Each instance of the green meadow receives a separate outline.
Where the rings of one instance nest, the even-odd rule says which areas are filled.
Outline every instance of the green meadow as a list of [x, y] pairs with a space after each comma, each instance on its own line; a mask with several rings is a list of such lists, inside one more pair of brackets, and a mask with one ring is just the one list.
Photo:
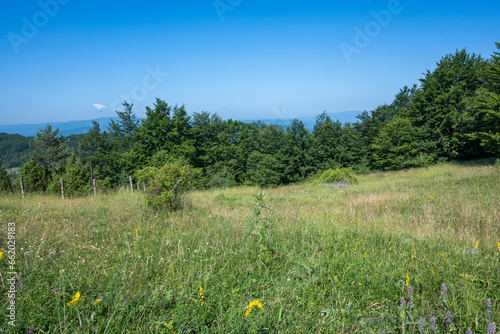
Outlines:
[[[46, 195], [1, 195], [0, 200], [0, 249], [4, 257], [0, 260], [0, 332], [11, 333], [445, 333], [487, 333], [488, 324], [495, 322], [500, 329], [500, 166], [494, 165], [445, 163], [426, 168], [358, 175], [359, 183], [344, 189], [312, 182], [267, 189], [244, 187], [195, 191], [186, 194], [182, 210], [171, 212], [155, 211], [148, 206], [144, 192], [131, 193], [124, 191], [64, 199]], [[15, 326], [9, 325], [8, 311], [9, 271], [7, 242], [9, 224], [15, 223], [16, 263]], [[485, 306], [488, 297], [492, 306]]]

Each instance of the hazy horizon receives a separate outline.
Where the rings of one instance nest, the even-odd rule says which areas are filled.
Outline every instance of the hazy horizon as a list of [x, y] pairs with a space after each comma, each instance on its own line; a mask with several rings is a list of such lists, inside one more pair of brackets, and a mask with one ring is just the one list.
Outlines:
[[205, 111], [217, 114], [225, 119], [259, 119], [312, 117], [325, 110], [331, 114], [351, 110], [372, 110], [379, 105], [390, 103], [401, 87], [413, 85], [445, 55], [464, 48], [488, 59], [495, 50], [500, 19], [500, 2], [487, 0], [480, 5], [467, 1], [450, 1], [370, 0], [351, 2], [297, 1], [230, 1], [226, 0], [181, 2], [152, 1], [140, 4], [127, 0], [119, 4], [62, 0], [42, 0], [35, 2], [12, 2], [0, 4], [1, 11], [0, 74], [1, 89], [0, 124], [47, 123], [113, 117], [124, 99], [133, 104], [136, 116], [145, 117], [145, 106], [151, 106], [157, 96], [171, 105], [184, 105], [189, 113]]

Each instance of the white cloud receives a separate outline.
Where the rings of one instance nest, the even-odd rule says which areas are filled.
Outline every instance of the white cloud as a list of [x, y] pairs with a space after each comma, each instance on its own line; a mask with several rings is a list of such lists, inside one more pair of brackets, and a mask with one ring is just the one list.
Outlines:
[[105, 109], [106, 109], [108, 108], [104, 105], [98, 103], [94, 103], [93, 106], [93, 107], [97, 109], [98, 112], [100, 112]]

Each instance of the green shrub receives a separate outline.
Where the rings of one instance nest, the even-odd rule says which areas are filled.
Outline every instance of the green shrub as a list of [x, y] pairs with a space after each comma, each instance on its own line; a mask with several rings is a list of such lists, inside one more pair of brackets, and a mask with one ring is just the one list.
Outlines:
[[29, 193], [38, 192], [45, 192], [48, 186], [51, 179], [51, 173], [50, 169], [44, 166], [39, 165], [34, 159], [31, 159], [21, 167], [20, 171], [20, 175], [23, 179], [23, 183], [25, 192]]
[[55, 175], [48, 187], [48, 192], [56, 194], [61, 194], [61, 185], [60, 181], [63, 177], [64, 192], [65, 196], [82, 196], [90, 193], [92, 186], [90, 180], [90, 170], [84, 166], [73, 152], [65, 167], [65, 172], [61, 175]]
[[324, 172], [323, 173], [320, 178], [320, 183], [330, 183], [339, 182], [354, 183], [358, 183], [358, 180], [356, 176], [352, 170], [347, 168], [339, 168], [335, 169], [329, 169]]
[[3, 192], [12, 192], [13, 190], [12, 183], [10, 178], [6, 170], [0, 165], [0, 193]]
[[138, 171], [136, 175], [139, 182], [145, 182], [147, 186], [148, 195], [147, 204], [156, 209], [176, 210], [182, 206], [182, 194], [193, 185], [193, 175], [191, 166], [179, 163], [166, 163], [162, 168], [152, 167], [146, 167]]

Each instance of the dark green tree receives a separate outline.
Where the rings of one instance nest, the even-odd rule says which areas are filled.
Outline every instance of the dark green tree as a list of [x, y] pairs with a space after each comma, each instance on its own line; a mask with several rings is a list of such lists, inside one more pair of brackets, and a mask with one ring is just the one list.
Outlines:
[[271, 187], [279, 185], [281, 180], [281, 172], [280, 167], [278, 161], [276, 157], [269, 154], [263, 154], [259, 152], [255, 151], [249, 155], [247, 165], [247, 172], [248, 180], [251, 185], [257, 185], [261, 187]]
[[111, 120], [109, 123], [109, 131], [111, 139], [119, 152], [124, 152], [130, 150], [133, 146], [135, 142], [140, 122], [139, 120], [132, 110], [134, 104], [130, 104], [124, 100], [123, 104], [124, 110], [122, 111], [115, 111], [118, 117], [118, 120]]
[[5, 192], [11, 192], [13, 191], [12, 182], [7, 172], [0, 163], [0, 193]]
[[45, 166], [39, 164], [32, 158], [20, 168], [20, 175], [23, 179], [24, 189], [27, 193], [42, 192], [46, 191], [51, 179], [51, 172], [49, 168]]
[[325, 170], [330, 168], [334, 168], [341, 165], [340, 157], [342, 130], [342, 124], [338, 121], [334, 121], [324, 112], [317, 116], [315, 125], [312, 133], [313, 137], [313, 144], [311, 148], [311, 154], [314, 159], [314, 164], [321, 170]]
[[31, 143], [31, 147], [33, 151], [33, 159], [39, 164], [55, 171], [60, 171], [63, 167], [70, 153], [67, 148], [68, 144], [67, 140], [61, 136], [58, 136], [59, 130], [57, 127], [54, 131], [49, 123], [48, 123], [46, 127], [37, 131], [36, 136]]
[[[479, 141], [481, 147], [488, 153], [495, 155], [500, 154], [500, 52], [495, 52], [492, 56], [491, 62], [489, 64], [487, 83], [484, 88], [479, 89], [476, 93], [471, 102], [471, 108], [476, 118], [476, 124], [475, 131], [470, 135], [470, 139]], [[500, 43], [496, 43], [497, 49], [500, 49]]]
[[482, 151], [477, 142], [471, 141], [468, 135], [472, 133], [475, 127], [473, 113], [468, 101], [475, 95], [476, 91], [484, 85], [487, 67], [487, 62], [479, 55], [466, 53], [465, 49], [446, 56], [437, 63], [437, 68], [433, 71], [428, 71], [425, 77], [421, 81], [421, 89], [415, 96], [412, 111], [410, 115], [413, 124], [418, 127], [426, 126], [429, 131], [425, 136], [430, 141], [435, 142], [437, 156], [447, 158], [469, 158], [480, 155]]
[[374, 140], [370, 147], [374, 164], [376, 168], [385, 170], [394, 169], [401, 169], [416, 166], [420, 167], [429, 165], [433, 160], [433, 156], [424, 151], [425, 145], [423, 145], [419, 139], [418, 129], [413, 126], [409, 118], [397, 117], [390, 121], [386, 122]]
[[91, 191], [92, 187], [90, 180], [90, 172], [88, 166], [84, 166], [81, 162], [77, 157], [75, 153], [73, 153], [70, 158], [69, 158], [65, 168], [65, 173], [63, 174], [64, 186], [65, 195], [70, 196], [79, 196], [87, 194]]
[[284, 159], [283, 157], [284, 164], [283, 183], [291, 183], [303, 181], [315, 169], [312, 165], [313, 160], [309, 151], [313, 141], [310, 132], [305, 127], [304, 123], [297, 119], [293, 119], [291, 125], [286, 130], [284, 136]]

